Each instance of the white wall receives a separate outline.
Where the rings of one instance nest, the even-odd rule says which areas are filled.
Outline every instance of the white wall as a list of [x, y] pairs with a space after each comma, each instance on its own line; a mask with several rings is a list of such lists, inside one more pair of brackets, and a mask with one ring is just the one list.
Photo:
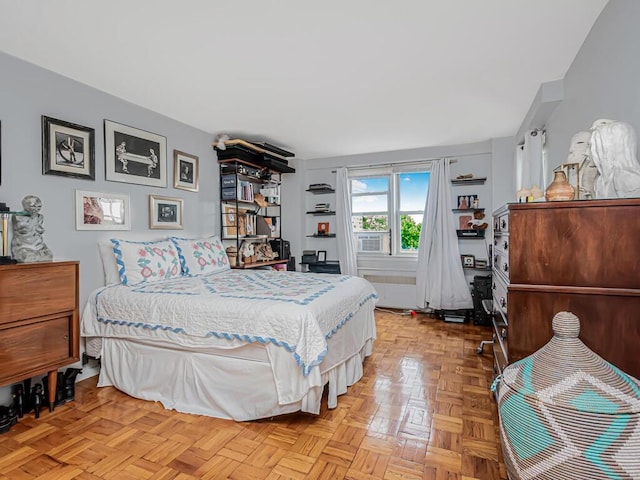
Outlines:
[[[114, 237], [141, 239], [153, 239], [175, 234], [194, 235], [219, 233], [219, 216], [218, 167], [212, 146], [212, 135], [104, 93], [0, 52], [0, 115], [2, 139], [0, 201], [8, 204], [12, 209], [21, 210], [21, 199], [31, 193], [42, 199], [45, 231], [43, 238], [54, 254], [54, 259], [70, 259], [80, 261], [80, 298], [82, 309], [90, 292], [103, 284], [103, 274], [97, 251], [97, 241]], [[108, 119], [162, 135], [167, 138], [168, 188], [157, 188], [105, 181], [103, 119]], [[95, 129], [96, 151], [96, 181], [42, 174], [41, 114]], [[75, 231], [75, 189], [131, 195], [132, 231]], [[184, 231], [148, 230], [148, 207], [150, 194], [183, 198], [185, 203]], [[173, 152], [174, 148], [200, 157], [200, 193], [173, 189]], [[9, 387], [2, 387], [0, 391], [0, 404], [6, 403]], [[95, 369], [85, 368], [84, 377], [95, 373]], [[38, 295], [37, 291], [27, 295]]]
[[576, 132], [589, 129], [595, 119], [606, 118], [628, 122], [640, 136], [640, 63], [636, 51], [640, 41], [640, 3], [636, 0], [610, 0], [595, 23], [564, 78], [564, 99], [554, 111], [547, 123], [547, 135], [550, 169], [566, 162], [571, 138]]

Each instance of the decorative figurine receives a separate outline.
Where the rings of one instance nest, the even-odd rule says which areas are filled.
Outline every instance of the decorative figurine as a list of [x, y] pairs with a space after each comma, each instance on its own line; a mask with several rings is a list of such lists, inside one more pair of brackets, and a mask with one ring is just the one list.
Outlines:
[[13, 232], [13, 236], [11, 244], [13, 256], [20, 263], [28, 262], [51, 261], [54, 255], [44, 242], [42, 236], [44, 232], [43, 222], [44, 218], [40, 211], [42, 207], [42, 202], [37, 196], [29, 195], [22, 200], [23, 209], [30, 215], [14, 215], [12, 219]]
[[635, 132], [631, 126], [624, 122], [605, 120], [599, 120], [594, 123], [592, 130], [590, 146], [592, 159], [598, 171], [598, 175], [595, 181], [595, 198], [623, 198], [640, 197], [640, 164], [636, 156], [637, 140]]

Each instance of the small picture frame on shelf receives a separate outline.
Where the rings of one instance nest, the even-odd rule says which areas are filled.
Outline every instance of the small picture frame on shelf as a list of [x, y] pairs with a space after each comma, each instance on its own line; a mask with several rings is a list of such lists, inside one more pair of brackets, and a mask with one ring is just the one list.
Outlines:
[[479, 208], [479, 202], [477, 193], [472, 195], [461, 195], [457, 196], [457, 208], [463, 210], [468, 209]]
[[326, 263], [326, 258], [327, 252], [321, 250], [317, 252], [317, 263]]
[[459, 229], [463, 230], [469, 228], [469, 224], [472, 220], [472, 215], [460, 215], [459, 218]]
[[468, 268], [474, 268], [475, 266], [475, 255], [464, 254], [462, 256], [461, 254], [461, 259], [463, 267]]
[[317, 227], [317, 235], [320, 236], [324, 236], [329, 235], [329, 222], [318, 222]]

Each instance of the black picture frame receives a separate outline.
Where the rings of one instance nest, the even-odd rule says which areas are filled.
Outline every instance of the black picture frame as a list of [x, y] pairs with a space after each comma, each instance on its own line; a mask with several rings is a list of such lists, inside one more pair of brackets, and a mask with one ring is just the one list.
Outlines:
[[321, 250], [317, 251], [317, 256], [316, 263], [326, 263], [326, 261], [327, 251], [324, 251]]
[[111, 181], [167, 188], [167, 140], [164, 136], [121, 124], [108, 120], [104, 120], [105, 146], [105, 176], [107, 181]]
[[473, 205], [478, 203], [478, 194], [472, 194], [470, 195], [459, 195], [457, 198], [457, 209], [466, 210], [470, 210], [478, 208], [476, 204], [476, 206]]
[[41, 119], [42, 131], [42, 175], [54, 175], [91, 180], [95, 180], [95, 129], [66, 121], [42, 115]]

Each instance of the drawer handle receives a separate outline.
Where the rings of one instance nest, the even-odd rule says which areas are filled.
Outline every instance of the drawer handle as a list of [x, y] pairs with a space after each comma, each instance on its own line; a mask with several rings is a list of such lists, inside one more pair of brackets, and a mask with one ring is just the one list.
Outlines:
[[501, 297], [500, 302], [501, 307], [506, 307], [506, 305], [507, 303], [505, 298], [503, 297]]
[[504, 220], [502, 220], [501, 224], [501, 228], [503, 228], [503, 229], [507, 227], [506, 221]]
[[506, 240], [503, 245], [505, 251], [506, 250], [508, 249], [508, 243]]
[[67, 340], [69, 337], [68, 333], [67, 335], [66, 333], [63, 337], [63, 339]]
[[503, 266], [503, 270], [506, 272], [508, 272], [509, 269], [508, 264], [505, 263]]
[[497, 288], [496, 284], [494, 282], [493, 284], [493, 290], [496, 290]]
[[502, 338], [502, 339], [506, 339], [507, 335], [507, 331], [504, 327], [503, 330], [502, 328], [500, 334]]
[[494, 264], [497, 264], [498, 262], [498, 257], [496, 254], [494, 257]]
[[496, 247], [498, 243], [498, 239], [494, 239], [494, 244]]

